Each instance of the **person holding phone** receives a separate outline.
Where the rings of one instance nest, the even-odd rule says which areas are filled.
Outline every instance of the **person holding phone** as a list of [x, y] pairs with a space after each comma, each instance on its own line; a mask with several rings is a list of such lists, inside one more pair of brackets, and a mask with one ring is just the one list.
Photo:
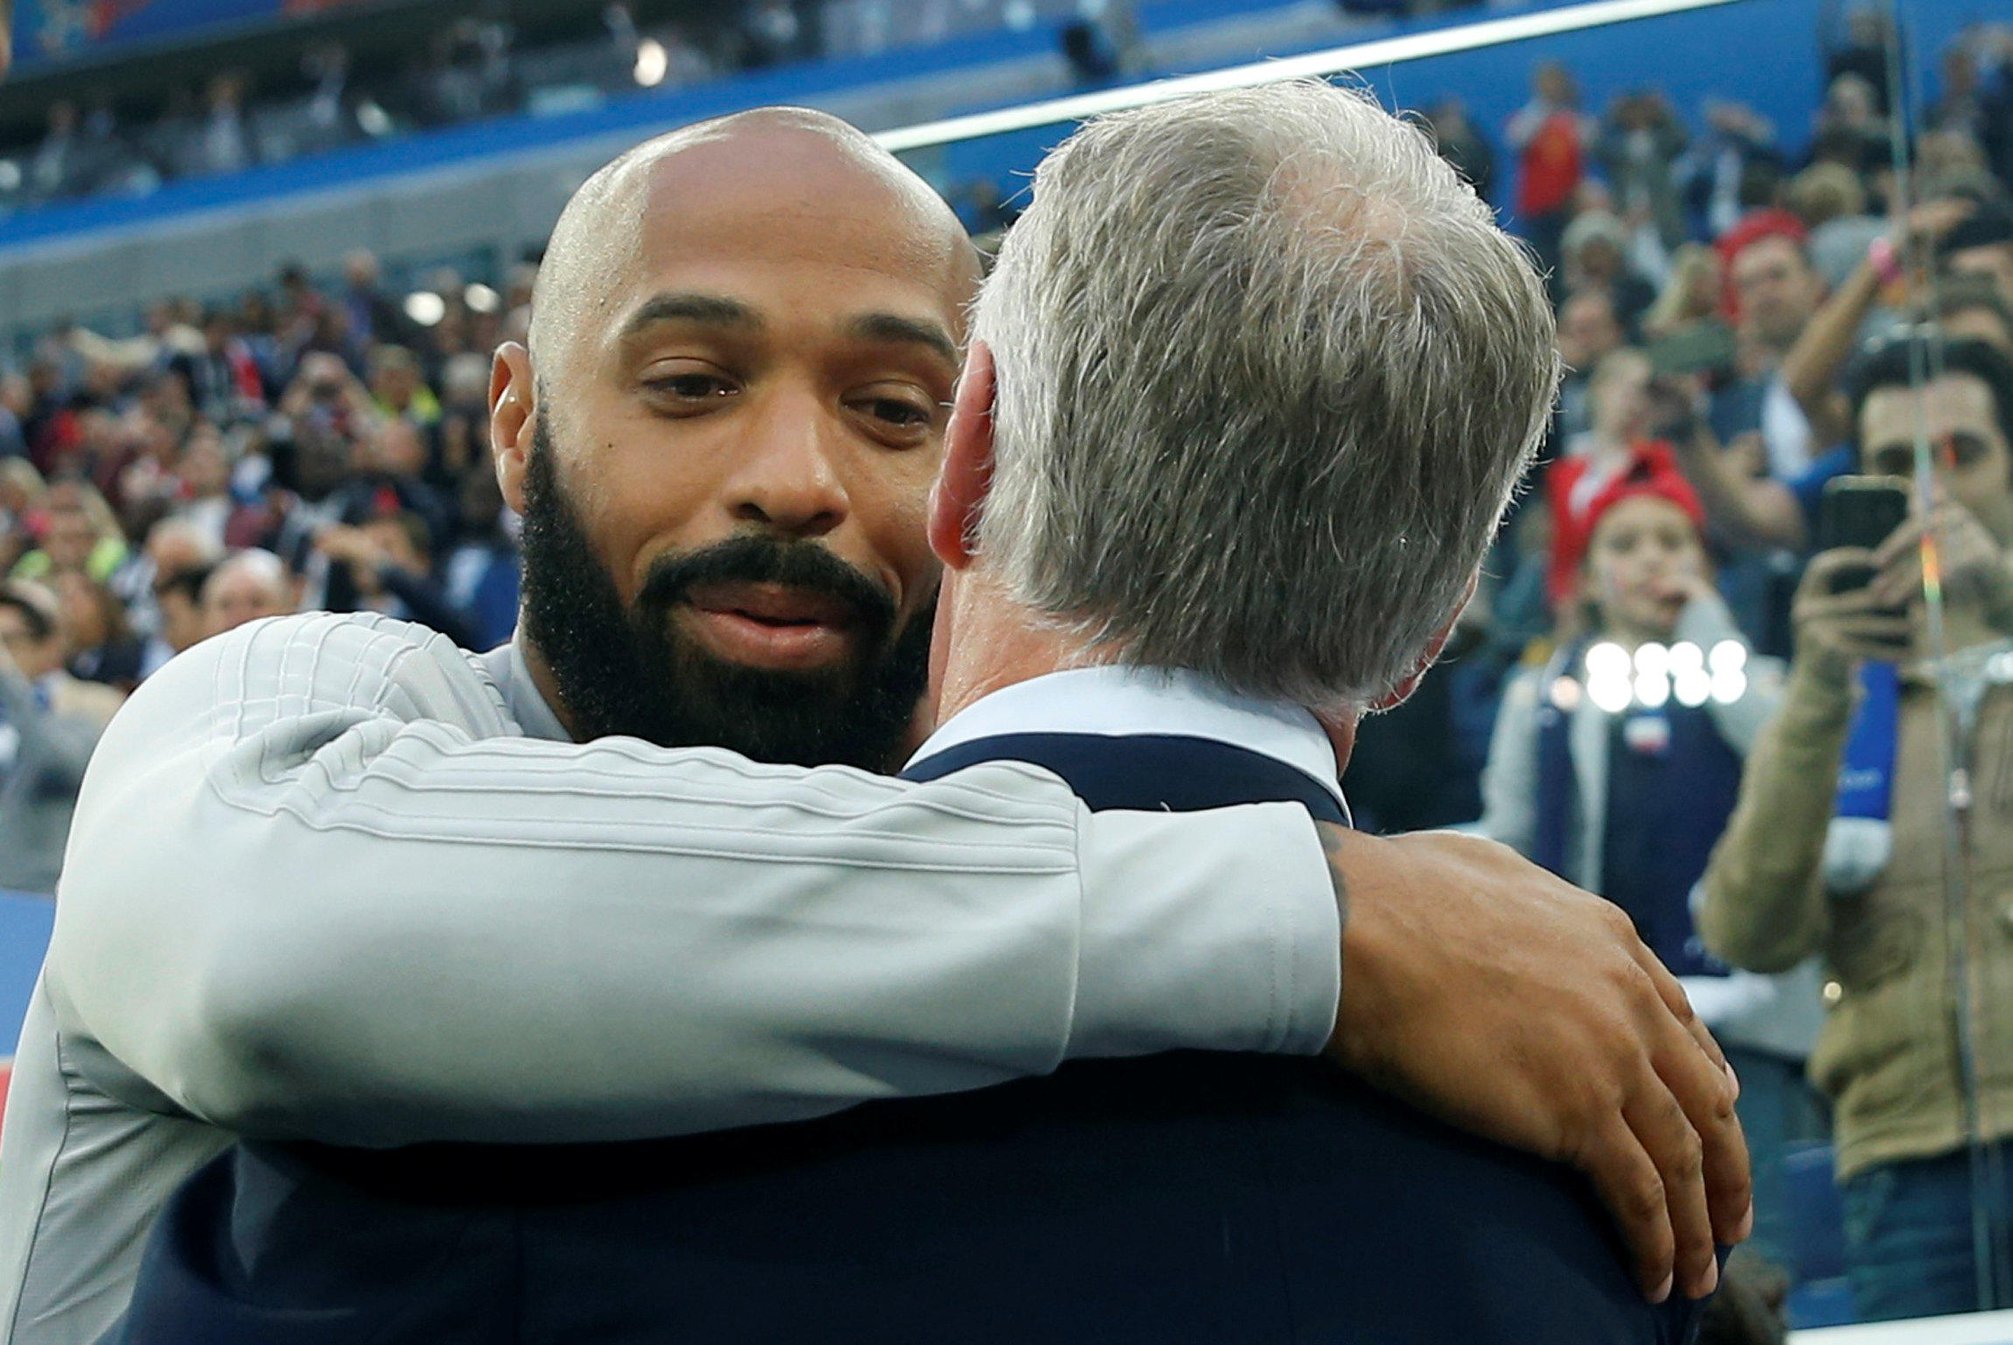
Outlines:
[[[1829, 544], [1812, 561], [1795, 603], [1796, 647], [1781, 711], [1753, 749], [1733, 817], [1705, 875], [1700, 928], [1710, 949], [1738, 967], [1778, 972], [1817, 952], [1825, 959], [1827, 1018], [1811, 1063], [1811, 1078], [1832, 1099], [1850, 1271], [1860, 1315], [1879, 1320], [2013, 1305], [2013, 951], [2013, 687], [1987, 679], [1970, 732], [1956, 745], [1973, 785], [1961, 842], [1966, 988], [1952, 997], [1943, 701], [1965, 664], [1983, 671], [2013, 625], [2013, 362], [1980, 341], [1951, 341], [1938, 352], [1908, 347], [1918, 334], [1874, 352], [1853, 379], [1853, 416], [1861, 471], [1895, 479], [1913, 476], [1918, 436], [1927, 436], [1935, 473], [1902, 515], [1893, 484], [1859, 479], [1832, 487], [1819, 522]], [[1929, 663], [1923, 602], [1925, 537], [1930, 539], [1944, 595], [1946, 662]], [[1972, 1141], [1989, 1160], [1973, 1173]], [[1937, 371], [1918, 383], [1910, 369]]]

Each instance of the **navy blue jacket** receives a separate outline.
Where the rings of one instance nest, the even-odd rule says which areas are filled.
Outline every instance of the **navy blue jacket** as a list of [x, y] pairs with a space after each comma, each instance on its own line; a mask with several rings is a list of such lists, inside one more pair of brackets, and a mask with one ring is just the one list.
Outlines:
[[[1358, 1342], [1364, 1345], [1622, 1345], [1685, 1340], [1697, 1309], [1647, 1306], [1632, 1283], [1609, 1220], [1574, 1174], [1439, 1126], [1310, 1059], [1186, 1052], [1136, 1060], [1071, 1062], [1053, 1075], [951, 1097], [868, 1104], [825, 1120], [644, 1144], [505, 1149], [441, 1146], [366, 1154], [299, 1145], [242, 1144], [198, 1173], [174, 1198], [152, 1236], [128, 1321], [107, 1340], [132, 1345], [524, 1345], [649, 1342], [1013, 1345]], [[910, 771], [928, 779], [983, 759], [1020, 758], [1056, 770], [1092, 808], [1193, 809], [1247, 801], [1299, 801], [1319, 818], [1342, 820], [1335, 798], [1309, 777], [1269, 757], [1198, 738], [1023, 735], [966, 743]]]

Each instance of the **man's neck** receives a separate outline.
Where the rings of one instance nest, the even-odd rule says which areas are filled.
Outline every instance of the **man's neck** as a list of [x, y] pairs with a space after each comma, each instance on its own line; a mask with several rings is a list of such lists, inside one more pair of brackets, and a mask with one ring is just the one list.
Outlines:
[[946, 621], [940, 622], [936, 637], [945, 644], [943, 671], [936, 698], [936, 723], [941, 724], [981, 699], [1007, 687], [1054, 672], [1115, 662], [1111, 652], [1093, 647], [1079, 635], [1055, 627], [1008, 598], [988, 577], [968, 570], [945, 583]]
[[569, 737], [576, 741], [580, 741], [580, 735], [574, 718], [559, 690], [557, 679], [548, 662], [532, 640], [525, 636], [520, 623], [517, 639], [526, 669], [537, 692]]
[[[1115, 651], [1098, 647], [1074, 632], [1060, 629], [1007, 597], [985, 574], [968, 570], [948, 577], [940, 597], [940, 619], [935, 635], [943, 662], [935, 689], [935, 723], [939, 726], [987, 696], [1014, 685], [1056, 672], [1118, 663]], [[1359, 713], [1314, 715], [1333, 748], [1338, 776], [1346, 768], [1352, 754]]]

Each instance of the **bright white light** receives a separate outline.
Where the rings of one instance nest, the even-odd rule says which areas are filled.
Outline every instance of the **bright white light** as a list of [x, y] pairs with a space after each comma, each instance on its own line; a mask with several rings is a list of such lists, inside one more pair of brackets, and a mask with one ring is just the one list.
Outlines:
[[1631, 702], [1631, 685], [1626, 675], [1589, 678], [1587, 685], [1587, 695], [1599, 709], [1610, 714], [1617, 714], [1626, 710]]
[[415, 323], [424, 327], [430, 327], [440, 322], [446, 311], [445, 302], [440, 295], [429, 291], [417, 291], [409, 294], [404, 304], [405, 314]]
[[1655, 709], [1664, 705], [1671, 696], [1671, 680], [1661, 671], [1654, 673], [1645, 672], [1638, 674], [1633, 683], [1635, 700], [1646, 708]]
[[1581, 685], [1574, 677], [1560, 676], [1551, 684], [1550, 697], [1552, 703], [1559, 711], [1570, 713], [1578, 708], [1584, 692]]
[[1625, 678], [1629, 675], [1630, 665], [1628, 653], [1620, 645], [1604, 641], [1589, 648], [1585, 657], [1586, 667], [1590, 680], [1618, 678]]
[[1642, 644], [1636, 651], [1633, 660], [1635, 670], [1640, 677], [1660, 678], [1666, 675], [1670, 668], [1670, 652], [1663, 644], [1655, 642]]
[[1704, 704], [1710, 696], [1712, 688], [1712, 677], [1701, 667], [1688, 667], [1677, 672], [1674, 679], [1674, 697], [1680, 705], [1690, 708], [1695, 708]]
[[1744, 671], [1737, 667], [1716, 672], [1712, 677], [1712, 700], [1722, 704], [1731, 704], [1738, 701], [1744, 696], [1748, 686], [1748, 679]]
[[1714, 674], [1744, 671], [1748, 657], [1748, 649], [1738, 640], [1725, 640], [1715, 645], [1711, 651], [1708, 662]]
[[373, 139], [380, 139], [390, 134], [394, 130], [394, 125], [388, 113], [377, 102], [367, 99], [358, 105], [357, 116], [359, 126]]
[[494, 289], [484, 284], [476, 283], [468, 286], [464, 292], [464, 302], [471, 311], [484, 314], [493, 313], [499, 309], [501, 302], [500, 297]]
[[1671, 646], [1669, 653], [1669, 669], [1674, 676], [1682, 674], [1688, 670], [1702, 670], [1705, 665], [1705, 653], [1698, 645], [1688, 642], [1680, 642]]
[[0, 159], [0, 190], [12, 191], [19, 188], [23, 179], [23, 174], [18, 162], [11, 159]]
[[643, 87], [655, 87], [662, 83], [668, 70], [668, 55], [662, 43], [653, 38], [644, 38], [638, 46], [634, 70], [634, 77], [637, 84]]

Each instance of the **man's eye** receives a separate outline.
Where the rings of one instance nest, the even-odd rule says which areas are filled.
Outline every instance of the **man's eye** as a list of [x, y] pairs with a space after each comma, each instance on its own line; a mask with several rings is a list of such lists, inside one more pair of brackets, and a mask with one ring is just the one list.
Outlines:
[[859, 404], [868, 414], [891, 425], [907, 429], [926, 427], [931, 424], [933, 417], [931, 410], [911, 401], [895, 398], [871, 398]]
[[731, 383], [716, 375], [701, 373], [681, 373], [648, 380], [645, 386], [667, 397], [687, 401], [700, 401], [723, 398], [732, 395], [735, 389]]
[[1983, 459], [1988, 451], [1987, 445], [1982, 437], [1974, 434], [1959, 432], [1949, 436], [1947, 441], [1949, 460], [1955, 466], [1969, 466]]

